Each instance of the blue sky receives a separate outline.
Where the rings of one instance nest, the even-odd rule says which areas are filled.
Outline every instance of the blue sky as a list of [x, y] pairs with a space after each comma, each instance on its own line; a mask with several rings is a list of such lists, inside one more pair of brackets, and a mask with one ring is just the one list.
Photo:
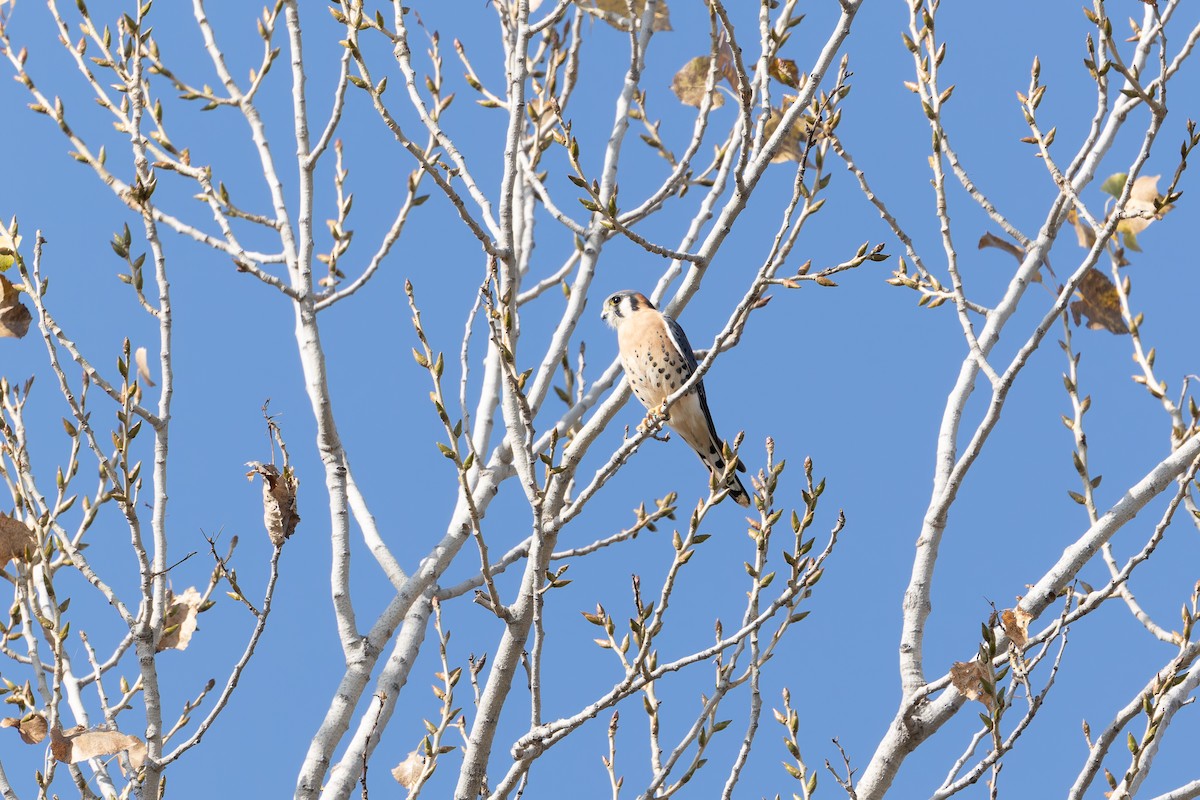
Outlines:
[[[902, 249], [835, 159], [826, 207], [806, 228], [787, 270], [810, 258], [817, 269], [845, 260], [863, 241], [884, 242], [893, 259], [842, 275], [838, 287], [783, 292], [753, 317], [738, 348], [719, 359], [705, 380], [716, 424], [726, 438], [744, 429], [743, 460], [757, 471], [768, 435], [789, 463], [783, 485], [798, 507], [805, 455], [828, 483], [813, 531], [820, 542], [842, 508], [848, 525], [808, 611], [765, 673], [762, 696], [769, 709], [790, 686], [808, 764], [836, 761], [835, 735], [860, 770], [897, 709], [900, 606], [931, 485], [936, 428], [966, 349], [953, 308], [918, 309], [914, 292], [885, 284]], [[292, 333], [292, 313], [284, 298], [190, 241], [166, 239], [175, 311], [177, 382], [171, 448], [170, 561], [199, 550], [171, 573], [176, 590], [205, 583], [212, 568], [203, 534], [238, 535], [238, 579], [260, 594], [270, 549], [262, 530], [260, 489], [244, 480], [245, 461], [270, 459], [260, 408], [268, 397], [297, 463], [302, 523], [283, 554], [283, 571], [269, 628], [228, 709], [199, 747], [168, 771], [169, 797], [198, 798], [231, 781], [240, 796], [282, 796], [292, 789], [300, 761], [342, 671], [329, 599], [328, 505]], [[339, 429], [382, 532], [407, 569], [442, 535], [455, 494], [454, 474], [434, 446], [441, 430], [409, 348], [415, 344], [402, 285], [411, 279], [434, 349], [445, 350], [454, 378], [462, 327], [483, 274], [479, 249], [433, 187], [374, 282], [321, 317]], [[974, 653], [991, 605], [1008, 608], [1085, 528], [1068, 433], [1058, 417], [1069, 410], [1057, 327], [1016, 383], [998, 429], [962, 488], [945, 540], [933, 595], [925, 664], [935, 676]], [[937, 18], [948, 47], [942, 83], [957, 85], [944, 119], [976, 184], [1027, 234], [1035, 233], [1056, 190], [1030, 145], [1014, 92], [1025, 91], [1034, 54], [1049, 88], [1040, 113], [1070, 153], [1090, 122], [1095, 97], [1081, 64], [1086, 21], [1075, 6], [1021, 2], [988, 11], [948, 3]], [[28, 111], [22, 86], [2, 81], [7, 188], [0, 216], [18, 216], [27, 245], [41, 228], [50, 305], [69, 336], [99, 365], [114, 364], [123, 337], [154, 350], [155, 326], [116, 275], [123, 267], [107, 244], [114, 232], [137, 222], [84, 167], [74, 162], [53, 123]], [[947, 283], [929, 179], [929, 130], [919, 105], [901, 83], [913, 70], [898, 33], [907, 22], [904, 3], [865, 3], [847, 45], [853, 78], [838, 132], [931, 266]], [[1049, 705], [1007, 761], [1001, 785], [1012, 794], [1063, 791], [1085, 758], [1080, 720], [1101, 728], [1172, 655], [1115, 603], [1076, 625]], [[630, 614], [630, 573], [655, 586], [672, 558], [669, 525], [576, 565], [547, 605], [546, 717], [567, 716], [620, 679], [615, 659], [590, 643], [595, 631], [579, 614], [601, 603], [620, 621]], [[1102, 511], [1167, 453], [1169, 425], [1157, 402], [1133, 381], [1128, 338], [1075, 328], [1083, 391], [1093, 397], [1087, 436]], [[1139, 238], [1144, 252], [1131, 254], [1133, 302], [1173, 398], [1196, 363], [1189, 175], [1181, 204]], [[442, 33], [448, 85], [458, 95], [445, 123], [491, 198], [499, 192], [504, 112], [476, 107], [448, 42], [459, 37], [488, 86], [498, 88], [500, 42], [493, 9], [480, 2], [414, 3], [427, 28]], [[710, 642], [714, 619], [740, 616], [751, 549], [740, 509], [727, 502], [715, 511], [674, 600], [670, 646], [680, 655]], [[680, 320], [696, 348], [709, 346], [766, 253], [794, 174], [783, 165], [771, 169]], [[343, 131], [357, 247], [344, 265], [360, 265], [388, 225], [413, 159], [397, 147], [361, 92], [351, 91]], [[681, 522], [705, 489], [704, 471], [680, 441], [646, 443], [599, 500], [563, 534], [562, 545], [580, 545], [629, 525], [632, 507], [678, 490]], [[240, 206], [265, 208], [267, 199], [242, 120], [229, 110], [201, 113], [162, 87], [173, 137], [226, 182]], [[120, 141], [60, 48], [43, 7], [20, 1], [9, 19], [10, 36], [31, 51], [27, 68], [44, 91], [61, 96], [76, 127], [126, 159]], [[219, 596], [187, 651], [162, 656], [167, 718], [211, 676], [222, 682], [252, 625], [245, 610]], [[706, 48], [708, 19], [701, 4], [671, 4], [673, 31], [654, 36], [643, 84], [668, 146], [682, 151], [694, 117], [667, 89], [674, 71]], [[579, 91], [570, 110], [586, 168], [600, 163], [628, 37], [597, 23], [587, 27]], [[605, 250], [576, 344], [586, 342], [587, 374], [596, 378], [615, 357], [615, 339], [599, 319], [600, 299], [621, 288], [649, 291], [668, 265], [627, 242], [613, 240]], [[0, 372], [14, 382], [37, 375], [30, 418], [35, 467], [45, 481], [67, 451], [58, 419], [66, 414], [36, 335], [1, 342]], [[606, 713], [536, 765], [528, 796], [606, 796]], [[1173, 627], [1196, 579], [1197, 532], [1181, 519], [1132, 585], [1141, 602], [1165, 625]], [[438, 705], [426, 687], [438, 667], [432, 634], [372, 763], [372, 791], [394, 797], [386, 772], [417, 744]], [[959, 192], [953, 191], [955, 240], [971, 298], [994, 305], [1013, 273], [1011, 256], [974, 245], [994, 225]], [[894, 791], [902, 798], [931, 793], [976, 727], [969, 707], [906, 762]], [[323, 120], [339, 54], [337, 26], [316, 2], [302, 5], [311, 108]], [[188, 13], [162, 5], [152, 12], [160, 46], [195, 83], [217, 83]], [[738, 797], [792, 792], [779, 730], [767, 713]], [[1173, 86], [1170, 116], [1145, 172], [1169, 179], [1200, 89], [1191, 63]], [[467, 598], [443, 609], [453, 664], [495, 648], [501, 628]], [[1193, 711], [1184, 710], [1146, 783], [1146, 797], [1197, 777], [1187, 744], [1198, 735]], [[254, 9], [212, 8], [217, 31], [238, 76], [258, 62]], [[89, 555], [115, 586], [134, 587], [137, 573], [115, 516], [92, 531]], [[632, 797], [646, 778], [644, 715], [636, 697], [623, 706], [618, 768]], [[745, 692], [727, 700], [733, 723], [684, 797], [714, 797], [744, 727]], [[291, 153], [287, 69], [282, 59], [264, 84], [261, 103], [277, 158]], [[501, 553], [529, 533], [521, 491], [510, 483], [488, 511], [489, 544]], [[669, 727], [689, 725], [712, 671], [701, 664], [661, 687]], [[668, 167], [631, 136], [619, 177], [622, 197], [640, 197], [663, 180]], [[812, 3], [784, 53], [806, 71], [836, 14], [837, 3]], [[391, 599], [390, 587], [359, 543], [352, 586], [363, 626]], [[104, 602], [77, 579], [72, 609], [97, 646], [119, 633]], [[1053, 300], [1033, 286], [995, 352], [1000, 364], [1012, 355]], [[551, 274], [574, 247], [569, 233], [545, 218], [539, 225], [534, 277]], [[643, 235], [674, 246], [700, 200], [697, 191], [645, 224]], [[522, 318], [530, 367], [562, 306], [552, 291]], [[642, 414], [629, 404], [601, 440], [581, 472], [590, 476]], [[1139, 110], [1098, 174], [1124, 172], [1135, 153], [1146, 112]], [[9, 780], [32, 796], [30, 755], [10, 734], [1, 755]], [[158, 200], [202, 223], [208, 218], [187, 187], [163, 181]], [[1162, 506], [1159, 502], [1114, 540], [1119, 557], [1139, 550]], [[1071, 274], [1083, 253], [1067, 230], [1050, 255], [1059, 277]], [[525, 725], [526, 705], [516, 700], [502, 723], [495, 764]], [[583, 221], [558, 161], [549, 162], [562, 207]], [[400, 102], [400, 81], [381, 46], [370, 55]], [[326, 159], [317, 219], [330, 217], [332, 158]], [[444, 583], [466, 578], [478, 561], [466, 549]], [[445, 767], [425, 796], [445, 796], [453, 770]], [[971, 428], [984, 406], [980, 391], [966, 410]], [[738, 7], [734, 23], [751, 32], [753, 16]], [[1097, 208], [1104, 196], [1094, 184], [1083, 198]], [[728, 103], [713, 119], [726, 126], [735, 112]], [[21, 670], [4, 662], [0, 674], [17, 682]], [[96, 419], [112, 413], [94, 396]], [[1083, 577], [1102, 584], [1097, 564]], [[822, 794], [838, 791], [824, 773]]]

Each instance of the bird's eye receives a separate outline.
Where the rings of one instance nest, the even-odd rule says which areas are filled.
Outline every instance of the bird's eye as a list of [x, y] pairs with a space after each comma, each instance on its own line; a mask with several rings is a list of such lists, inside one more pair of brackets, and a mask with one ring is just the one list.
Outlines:
[[616, 306], [620, 305], [621, 299], [619, 296], [612, 296], [609, 301], [611, 305]]

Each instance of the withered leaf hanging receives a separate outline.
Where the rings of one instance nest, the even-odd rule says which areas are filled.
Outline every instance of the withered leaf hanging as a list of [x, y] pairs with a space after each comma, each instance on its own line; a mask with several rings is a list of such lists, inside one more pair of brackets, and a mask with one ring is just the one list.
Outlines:
[[251, 481], [256, 474], [263, 476], [264, 524], [273, 545], [280, 547], [288, 537], [292, 535], [300, 519], [297, 509], [296, 498], [298, 480], [293, 469], [285, 464], [282, 474], [274, 464], [264, 464], [260, 462], [247, 462], [251, 469], [246, 475]]

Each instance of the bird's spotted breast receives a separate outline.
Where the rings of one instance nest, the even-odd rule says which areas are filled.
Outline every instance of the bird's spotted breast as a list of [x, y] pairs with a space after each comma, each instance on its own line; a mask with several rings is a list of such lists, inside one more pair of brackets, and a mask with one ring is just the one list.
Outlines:
[[632, 391], [641, 403], [651, 409], [655, 408], [681, 387], [686, 380], [689, 370], [689, 363], [678, 350], [660, 315], [643, 313], [626, 318], [618, 332], [622, 360]]

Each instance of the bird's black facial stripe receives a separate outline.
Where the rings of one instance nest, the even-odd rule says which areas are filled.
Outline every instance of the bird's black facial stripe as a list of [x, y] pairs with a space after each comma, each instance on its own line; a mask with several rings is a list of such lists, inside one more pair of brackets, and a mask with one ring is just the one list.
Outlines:
[[631, 312], [636, 312], [639, 308], [639, 299], [635, 296], [630, 296], [629, 299]]

